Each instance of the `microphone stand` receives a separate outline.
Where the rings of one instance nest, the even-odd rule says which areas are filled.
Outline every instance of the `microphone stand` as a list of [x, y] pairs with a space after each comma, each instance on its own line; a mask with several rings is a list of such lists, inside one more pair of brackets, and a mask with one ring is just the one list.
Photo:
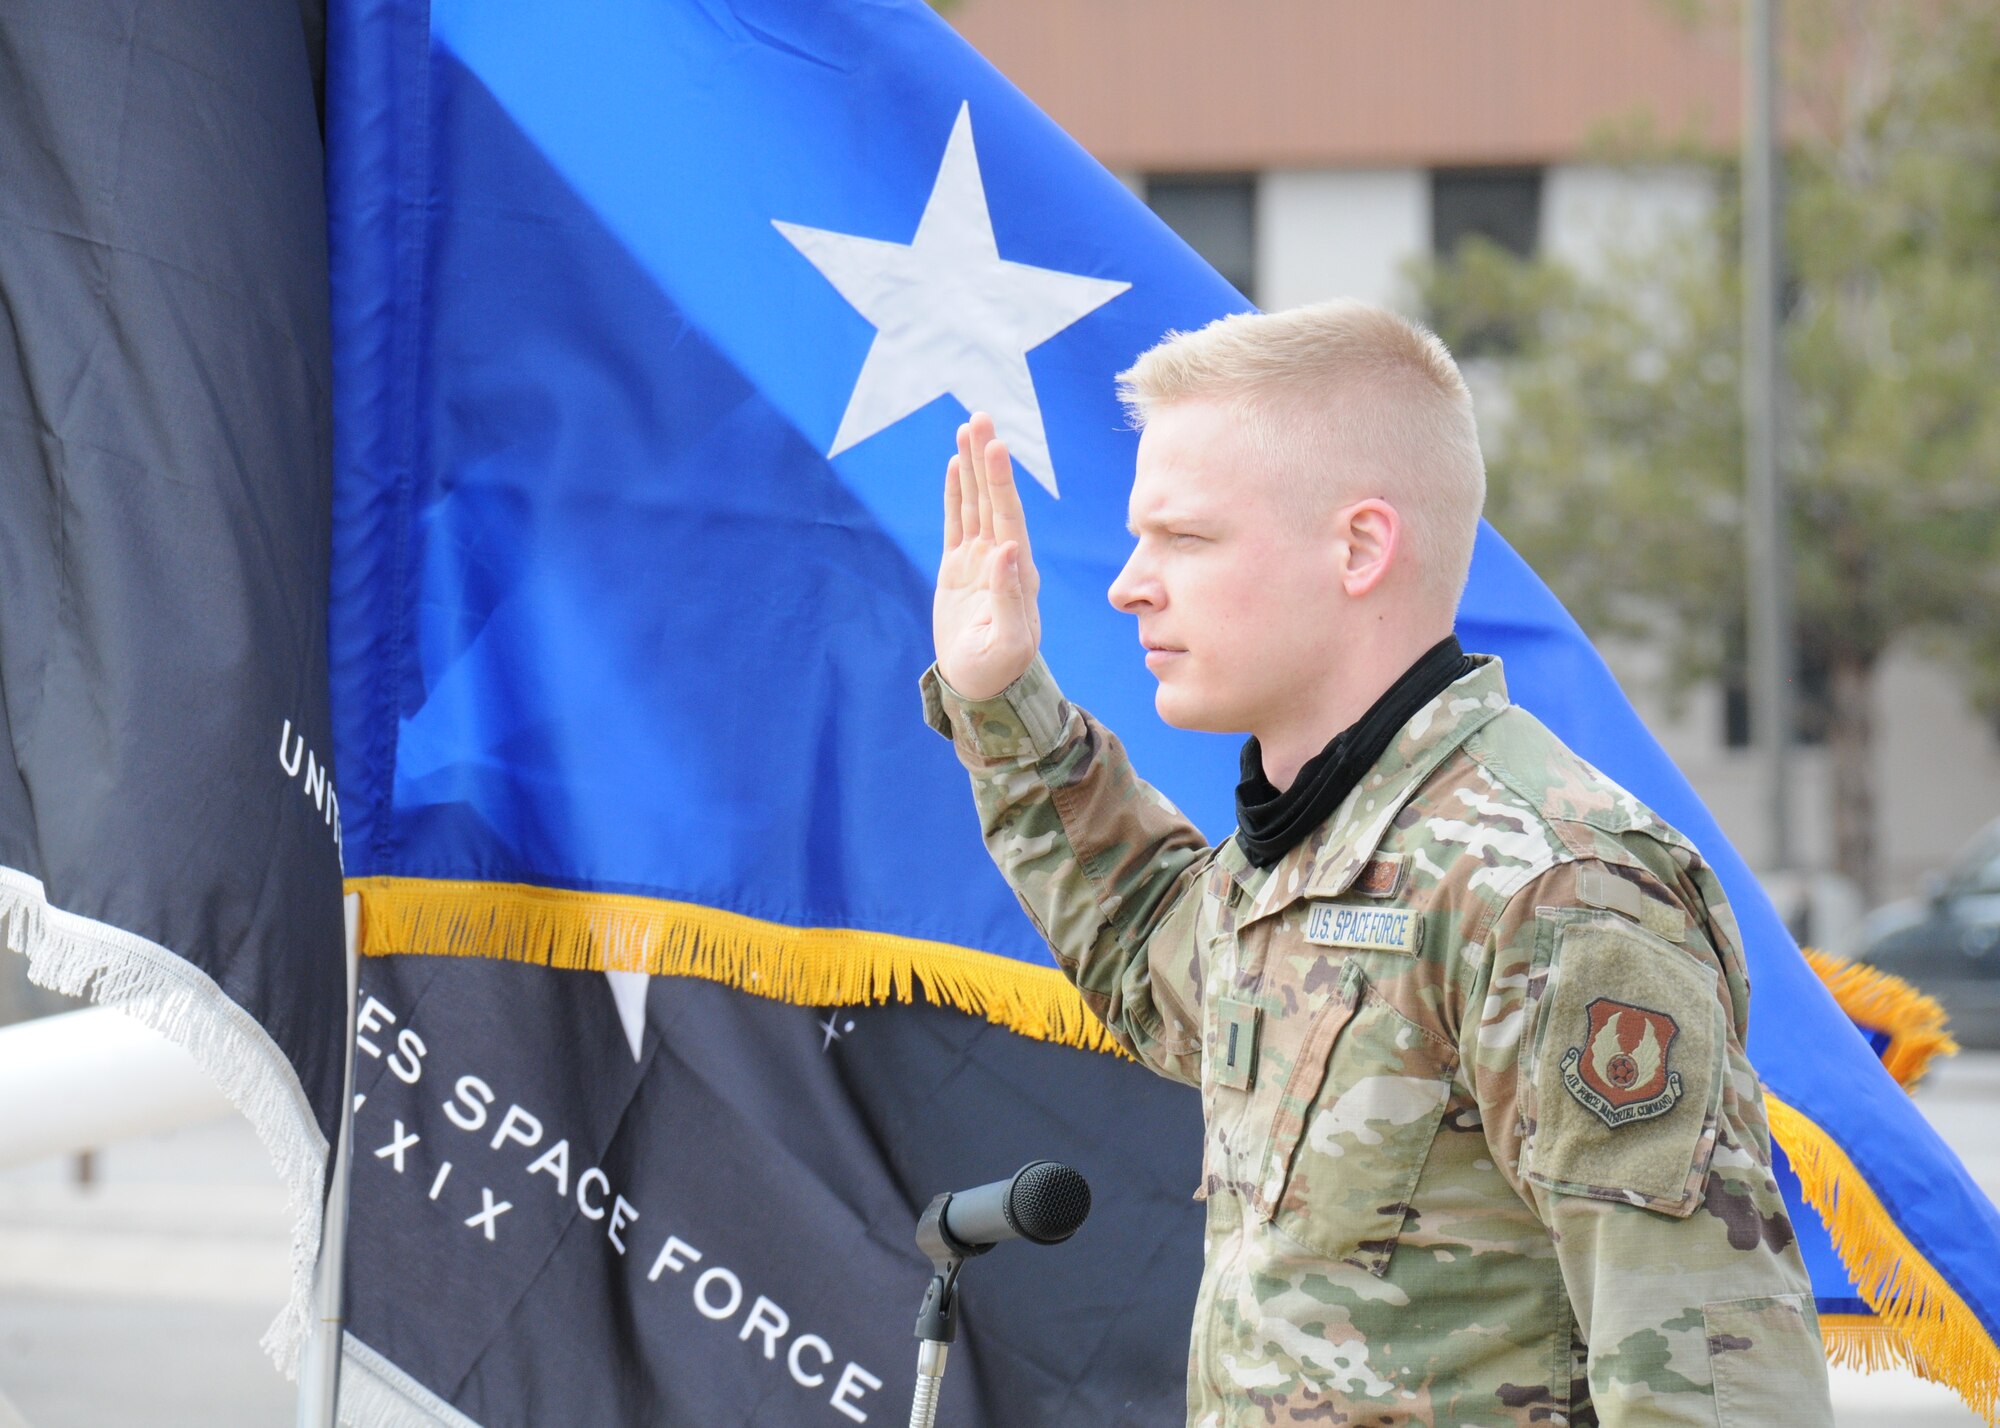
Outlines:
[[937, 1406], [950, 1345], [955, 1342], [959, 1319], [958, 1276], [965, 1259], [988, 1251], [992, 1245], [967, 1246], [952, 1238], [944, 1226], [942, 1216], [953, 1195], [947, 1193], [936, 1196], [919, 1219], [916, 1235], [918, 1246], [932, 1261], [935, 1272], [923, 1298], [914, 1332], [920, 1342], [916, 1381], [909, 1428], [934, 1428]]

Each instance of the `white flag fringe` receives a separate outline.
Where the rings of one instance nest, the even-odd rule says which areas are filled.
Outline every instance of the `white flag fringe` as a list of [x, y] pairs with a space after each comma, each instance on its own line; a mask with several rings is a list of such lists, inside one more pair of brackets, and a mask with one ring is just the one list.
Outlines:
[[285, 1186], [292, 1218], [290, 1294], [261, 1343], [286, 1377], [294, 1376], [309, 1317], [309, 1295], [322, 1230], [324, 1178], [328, 1147], [293, 1067], [260, 1024], [222, 992], [211, 978], [180, 956], [138, 935], [49, 906], [40, 880], [0, 865], [0, 943], [28, 958], [29, 979], [37, 985], [123, 1011], [185, 1049], [252, 1125]]

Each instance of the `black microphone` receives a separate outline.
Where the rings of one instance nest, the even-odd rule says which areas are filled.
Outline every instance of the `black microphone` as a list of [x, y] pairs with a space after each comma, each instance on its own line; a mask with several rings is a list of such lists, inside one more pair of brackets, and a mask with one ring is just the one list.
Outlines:
[[1091, 1196], [1086, 1180], [1073, 1168], [1051, 1161], [1032, 1162], [1008, 1179], [945, 1196], [938, 1215], [938, 1226], [947, 1242], [964, 1253], [978, 1254], [998, 1242], [1018, 1238], [1045, 1245], [1060, 1243], [1074, 1234], [1089, 1214]]
[[917, 1379], [910, 1422], [913, 1428], [932, 1428], [949, 1346], [956, 1340], [959, 1312], [958, 1277], [965, 1260], [989, 1251], [998, 1242], [1019, 1238], [1046, 1245], [1060, 1243], [1073, 1235], [1089, 1214], [1090, 1194], [1086, 1180], [1074, 1169], [1049, 1160], [1029, 1163], [1010, 1178], [965, 1191], [936, 1195], [920, 1217], [916, 1231], [917, 1245], [931, 1260], [935, 1271], [919, 1311], [914, 1333], [920, 1342]]

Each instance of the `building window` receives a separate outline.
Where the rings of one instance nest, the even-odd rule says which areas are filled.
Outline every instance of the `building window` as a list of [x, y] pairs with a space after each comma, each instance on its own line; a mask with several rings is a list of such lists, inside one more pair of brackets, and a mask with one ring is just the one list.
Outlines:
[[1254, 176], [1237, 175], [1150, 175], [1144, 182], [1144, 197], [1154, 212], [1247, 299], [1255, 292]]
[[[1815, 746], [1825, 743], [1831, 716], [1831, 668], [1822, 654], [1801, 644], [1794, 651], [1799, 673], [1792, 685], [1794, 740], [1800, 746]], [[1733, 622], [1725, 634], [1722, 680], [1724, 746], [1734, 749], [1751, 747], [1754, 735], [1750, 713], [1749, 673], [1745, 627], [1741, 622]]]
[[1540, 229], [1543, 171], [1539, 168], [1515, 168], [1437, 169], [1431, 174], [1432, 244], [1434, 255], [1449, 259], [1465, 240], [1476, 235], [1487, 239], [1523, 259], [1534, 256]]

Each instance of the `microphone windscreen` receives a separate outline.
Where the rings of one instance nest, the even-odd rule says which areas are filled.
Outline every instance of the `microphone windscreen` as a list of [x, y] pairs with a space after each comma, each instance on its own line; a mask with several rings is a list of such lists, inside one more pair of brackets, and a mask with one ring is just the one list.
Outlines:
[[1011, 1187], [1006, 1206], [1007, 1219], [1023, 1237], [1037, 1243], [1052, 1244], [1069, 1238], [1088, 1216], [1091, 1202], [1089, 1186], [1082, 1175], [1066, 1165], [1045, 1161], [1029, 1166], [1018, 1174]]

